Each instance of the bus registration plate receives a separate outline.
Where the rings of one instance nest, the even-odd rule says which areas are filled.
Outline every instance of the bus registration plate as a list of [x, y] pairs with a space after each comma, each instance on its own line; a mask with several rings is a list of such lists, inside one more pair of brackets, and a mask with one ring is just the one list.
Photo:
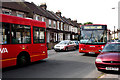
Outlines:
[[89, 54], [95, 54], [95, 52], [89, 52]]

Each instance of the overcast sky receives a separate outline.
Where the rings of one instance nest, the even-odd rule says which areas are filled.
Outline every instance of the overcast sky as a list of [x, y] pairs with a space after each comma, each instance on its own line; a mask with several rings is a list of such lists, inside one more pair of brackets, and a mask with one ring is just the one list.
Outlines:
[[[74, 20], [75, 20], [76, 18], [79, 23], [92, 22], [95, 24], [106, 24], [108, 25], [108, 29], [114, 30], [114, 27], [115, 25], [117, 30], [118, 26], [117, 28], [118, 24], [118, 3], [120, 0], [24, 0], [26, 1], [33, 2], [37, 5], [40, 5], [41, 3], [45, 3], [47, 4], [47, 8], [48, 10], [56, 12], [56, 11], [60, 10], [62, 12], [62, 16], [64, 16], [68, 18], [70, 18]], [[113, 9], [111, 8], [115, 7], [115, 9]]]

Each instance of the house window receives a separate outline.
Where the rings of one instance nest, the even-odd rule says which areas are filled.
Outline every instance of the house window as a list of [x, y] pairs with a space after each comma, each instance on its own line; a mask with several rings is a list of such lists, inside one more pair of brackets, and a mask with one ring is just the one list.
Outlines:
[[55, 29], [56, 26], [56, 22], [54, 20], [53, 22], [53, 26]]
[[69, 26], [69, 31], [71, 31], [71, 27], [73, 26]]
[[74, 28], [72, 28], [72, 32], [74, 32]]
[[60, 25], [59, 27], [59, 22], [57, 22], [58, 27], [57, 27], [59, 31], [60, 27], [59, 29]]
[[66, 31], [68, 31], [68, 25], [66, 23], [64, 29]]
[[69, 31], [69, 25], [67, 25], [67, 31]]
[[36, 15], [35, 20], [39, 20], [39, 15]]
[[9, 11], [2, 11], [2, 13], [7, 15], [11, 15], [11, 12]]
[[64, 30], [66, 31], [66, 23], [64, 26]]
[[17, 13], [18, 18], [19, 17], [23, 17], [23, 14]]
[[58, 34], [56, 32], [56, 41], [58, 41], [57, 36]]
[[42, 21], [45, 22], [45, 18], [43, 17], [42, 16]]
[[49, 18], [49, 27], [51, 27], [51, 20]]
[[63, 23], [61, 21], [61, 30], [63, 30]]

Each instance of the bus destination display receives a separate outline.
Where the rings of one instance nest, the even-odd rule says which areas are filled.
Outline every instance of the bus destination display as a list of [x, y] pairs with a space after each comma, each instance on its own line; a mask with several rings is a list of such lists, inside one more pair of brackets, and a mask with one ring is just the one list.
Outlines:
[[84, 26], [84, 29], [102, 29], [102, 26]]

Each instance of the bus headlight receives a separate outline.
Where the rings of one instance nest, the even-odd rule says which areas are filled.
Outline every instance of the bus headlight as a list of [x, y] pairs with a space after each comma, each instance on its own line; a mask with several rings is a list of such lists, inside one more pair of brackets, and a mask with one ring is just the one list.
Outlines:
[[102, 60], [100, 59], [96, 59], [96, 62], [102, 62]]
[[80, 49], [83, 50], [83, 48]]
[[100, 47], [103, 49], [104, 47], [105, 46]]

